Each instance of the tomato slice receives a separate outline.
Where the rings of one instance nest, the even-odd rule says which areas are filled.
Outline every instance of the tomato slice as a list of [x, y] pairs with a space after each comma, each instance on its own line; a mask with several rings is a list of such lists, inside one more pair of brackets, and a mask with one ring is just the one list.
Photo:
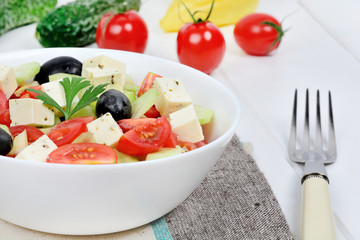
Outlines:
[[[21, 91], [19, 98], [31, 98], [36, 99], [36, 97], [40, 94], [34, 93], [36, 92], [31, 92], [25, 89], [22, 93]], [[37, 85], [39, 86], [33, 86], [28, 88], [34, 89], [39, 91], [43, 90], [42, 89], [41, 85]]]
[[4, 92], [0, 89], [0, 109], [8, 109], [9, 107], [8, 101], [6, 96]]
[[8, 127], [10, 127], [11, 122], [10, 113], [9, 109], [1, 109], [0, 107], [0, 124], [5, 125]]
[[49, 154], [47, 162], [51, 163], [72, 164], [108, 164], [117, 163], [117, 156], [115, 150], [108, 146], [102, 144], [94, 143], [76, 143], [72, 144], [67, 144], [59, 147]]
[[37, 128], [33, 126], [23, 125], [17, 125], [15, 126], [11, 126], [9, 129], [10, 132], [14, 139], [18, 134], [19, 134], [26, 130], [27, 134], [28, 142], [30, 143], [34, 142], [44, 134], [42, 131]]
[[80, 117], [72, 118], [72, 120], [80, 120], [86, 124], [87, 124], [93, 121], [94, 119], [95, 121], [95, 117], [91, 116], [87, 116], [83, 117]]
[[117, 148], [118, 151], [131, 155], [138, 156], [145, 155], [149, 153], [155, 152], [165, 144], [171, 133], [171, 127], [169, 121], [165, 117], [161, 117], [152, 123], [147, 123], [134, 128], [122, 135], [118, 143]]
[[178, 144], [177, 135], [173, 133], [171, 133], [169, 137], [165, 143], [163, 147], [171, 148], [175, 148]]
[[83, 120], [84, 119], [80, 119], [74, 118], [75, 119], [70, 119], [62, 122], [51, 129], [47, 134], [50, 139], [59, 147], [63, 145], [68, 144], [72, 142], [82, 133], [88, 131], [86, 125]]
[[147, 123], [152, 123], [156, 121], [156, 118], [138, 118], [136, 119], [123, 119], [118, 121], [118, 124], [124, 133], [127, 132], [132, 129], [141, 125], [143, 125]]
[[149, 118], [157, 118], [161, 116], [160, 112], [156, 109], [155, 105], [153, 105], [144, 115]]
[[147, 91], [152, 88], [152, 84], [155, 79], [159, 77], [161, 78], [162, 76], [159, 75], [151, 72], [149, 72], [145, 77], [141, 84], [140, 89], [138, 93], [138, 96], [140, 96]]
[[178, 142], [180, 146], [181, 147], [186, 151], [191, 151], [195, 149], [199, 148], [206, 145], [207, 143], [207, 141], [205, 140], [200, 141], [195, 143], [180, 141]]

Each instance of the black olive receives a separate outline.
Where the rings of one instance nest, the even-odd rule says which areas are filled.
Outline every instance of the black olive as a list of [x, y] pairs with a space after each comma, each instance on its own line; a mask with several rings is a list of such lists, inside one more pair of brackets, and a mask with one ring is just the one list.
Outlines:
[[123, 119], [130, 118], [132, 112], [131, 103], [126, 95], [120, 91], [112, 89], [110, 89], [101, 94], [97, 102], [96, 107], [96, 112], [97, 116], [100, 116], [105, 114], [109, 112], [111, 114], [115, 121], [117, 121]]
[[37, 75], [36, 75], [34, 80], [38, 81], [41, 84], [48, 82], [49, 82], [49, 75], [55, 74], [58, 73], [65, 73], [77, 75], [81, 75], [82, 67], [82, 63], [78, 60], [72, 57], [66, 56], [59, 56], [61, 57], [56, 57], [46, 62], [41, 66], [40, 71]]
[[13, 140], [11, 135], [7, 132], [4, 129], [0, 128], [0, 155], [6, 155], [10, 152], [13, 145]]

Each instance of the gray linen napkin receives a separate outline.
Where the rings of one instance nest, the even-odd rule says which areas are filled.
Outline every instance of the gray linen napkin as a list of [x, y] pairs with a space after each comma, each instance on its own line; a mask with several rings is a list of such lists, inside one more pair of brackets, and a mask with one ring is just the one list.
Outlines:
[[279, 204], [272, 191], [267, 181], [252, 157], [246, 152], [240, 143], [238, 137], [234, 136], [221, 158], [200, 186], [179, 206], [174, 210], [165, 216], [169, 231], [173, 239], [294, 239]]

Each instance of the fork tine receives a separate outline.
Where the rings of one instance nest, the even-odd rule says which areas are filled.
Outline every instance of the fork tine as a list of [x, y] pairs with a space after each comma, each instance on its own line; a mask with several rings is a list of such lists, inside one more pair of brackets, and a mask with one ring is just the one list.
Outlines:
[[329, 135], [328, 146], [328, 150], [330, 154], [330, 157], [332, 161], [336, 159], [337, 152], [336, 147], [336, 142], [334, 124], [334, 120], [333, 116], [332, 103], [331, 93], [329, 90]]
[[320, 102], [320, 95], [319, 90], [317, 90], [316, 111], [316, 128], [315, 141], [314, 148], [316, 153], [318, 153], [318, 155], [322, 155], [323, 151], [322, 131], [321, 126], [321, 121]]
[[[302, 143], [301, 149], [306, 152], [309, 152], [310, 144], [309, 119], [309, 91], [307, 88], [306, 95], [306, 99], [305, 114], [304, 129]], [[307, 157], [303, 156], [306, 158], [308, 158], [308, 155]]]
[[293, 159], [293, 154], [295, 154], [296, 150], [296, 131], [297, 113], [297, 90], [296, 88], [294, 96], [293, 109], [291, 125], [289, 141], [289, 150], [290, 158]]

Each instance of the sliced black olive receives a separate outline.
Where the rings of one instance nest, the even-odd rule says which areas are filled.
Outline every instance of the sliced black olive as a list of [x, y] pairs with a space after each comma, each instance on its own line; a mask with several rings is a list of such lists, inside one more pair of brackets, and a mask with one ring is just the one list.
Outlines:
[[0, 128], [0, 155], [4, 155], [4, 156], [8, 154], [11, 150], [13, 145], [13, 140], [11, 135], [7, 132], [4, 129]]
[[115, 121], [117, 121], [123, 119], [130, 118], [131, 116], [132, 109], [131, 107], [131, 103], [126, 95], [120, 91], [112, 89], [106, 91], [102, 94], [100, 96], [98, 102], [97, 100], [96, 108], [96, 112], [97, 116], [100, 116], [105, 114], [109, 112], [111, 114]]
[[49, 82], [49, 75], [55, 74], [58, 73], [65, 73], [77, 75], [81, 75], [82, 67], [82, 63], [78, 60], [72, 57], [66, 56], [59, 56], [61, 57], [56, 57], [46, 62], [41, 66], [40, 71], [37, 75], [36, 75], [34, 80], [38, 81], [41, 84], [48, 82]]

